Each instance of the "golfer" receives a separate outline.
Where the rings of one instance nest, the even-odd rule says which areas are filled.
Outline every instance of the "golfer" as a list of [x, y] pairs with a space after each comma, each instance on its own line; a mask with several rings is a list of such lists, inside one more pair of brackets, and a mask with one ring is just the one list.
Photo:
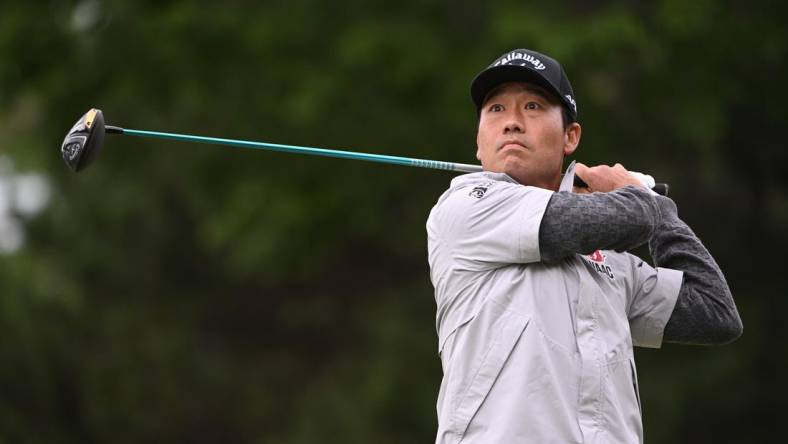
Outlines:
[[[581, 138], [576, 98], [562, 66], [551, 57], [526, 49], [517, 49], [502, 55], [472, 81], [471, 93], [479, 118], [476, 154], [485, 171], [456, 177], [431, 211], [427, 224], [428, 256], [437, 307], [436, 320], [443, 377], [437, 402], [438, 424], [437, 443], [638, 443], [644, 440], [633, 346], [659, 348], [663, 342], [690, 344], [725, 344], [741, 336], [742, 324], [724, 276], [700, 240], [678, 216], [674, 201], [654, 193], [622, 166], [570, 166], [562, 176], [564, 158], [575, 153]], [[656, 269], [626, 251], [647, 243]], [[572, 187], [575, 174], [589, 186], [581, 189]]]

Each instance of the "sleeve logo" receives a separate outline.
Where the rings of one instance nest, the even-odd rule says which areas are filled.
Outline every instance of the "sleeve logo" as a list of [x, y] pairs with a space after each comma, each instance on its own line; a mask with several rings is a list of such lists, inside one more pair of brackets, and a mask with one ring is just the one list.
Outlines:
[[496, 183], [493, 181], [489, 181], [476, 186], [469, 192], [469, 197], [474, 197], [480, 199], [483, 197], [490, 187], [491, 187]]
[[479, 199], [483, 197], [487, 190], [487, 188], [482, 186], [477, 186], [470, 191], [469, 196]]

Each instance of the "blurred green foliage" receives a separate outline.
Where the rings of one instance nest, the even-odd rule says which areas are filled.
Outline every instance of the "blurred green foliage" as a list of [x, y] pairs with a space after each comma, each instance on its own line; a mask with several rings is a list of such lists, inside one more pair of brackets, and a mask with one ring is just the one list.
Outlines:
[[0, 150], [13, 160], [16, 171], [45, 173], [54, 188], [50, 208], [26, 225], [27, 242], [20, 251], [0, 257], [0, 442], [263, 442], [268, 443], [431, 442], [436, 428], [435, 405], [441, 373], [434, 328], [434, 304], [426, 259], [425, 217], [452, 177], [448, 173], [347, 161], [110, 136], [97, 163], [77, 176], [66, 169], [59, 156], [59, 143], [74, 121], [91, 107], [102, 108], [109, 123], [122, 126], [474, 163], [475, 115], [467, 91], [471, 78], [497, 55], [524, 46], [550, 54], [563, 62], [576, 91], [584, 135], [576, 158], [586, 163], [621, 163], [670, 183], [682, 216], [703, 239], [727, 275], [744, 320], [745, 336], [726, 348], [668, 347], [637, 351], [647, 442], [770, 442], [783, 433], [777, 412], [785, 411], [787, 360], [783, 351], [786, 278], [783, 257], [788, 241], [788, 179], [784, 141], [788, 38], [785, 2], [653, 1], [580, 2], [362, 1], [176, 2], [115, 0], [0, 3]]

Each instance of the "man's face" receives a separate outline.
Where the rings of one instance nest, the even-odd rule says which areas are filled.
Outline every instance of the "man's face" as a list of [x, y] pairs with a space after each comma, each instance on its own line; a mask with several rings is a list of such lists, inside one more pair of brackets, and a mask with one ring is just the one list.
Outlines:
[[541, 87], [530, 83], [518, 82], [509, 82], [496, 87], [487, 97], [481, 110], [477, 139], [477, 157], [482, 163], [484, 170], [505, 173], [522, 184], [557, 190], [560, 182], [564, 156], [572, 154], [578, 145], [580, 137], [580, 125], [574, 122], [564, 130], [561, 105], [554, 97]]

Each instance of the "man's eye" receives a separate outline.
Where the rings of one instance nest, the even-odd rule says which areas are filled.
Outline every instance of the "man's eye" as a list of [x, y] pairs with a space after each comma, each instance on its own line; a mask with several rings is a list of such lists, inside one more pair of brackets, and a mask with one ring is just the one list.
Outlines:
[[533, 110], [541, 108], [541, 105], [535, 102], [530, 102], [526, 104], [525, 108], [529, 110]]
[[499, 104], [494, 104], [489, 107], [489, 111], [492, 112], [499, 112], [503, 111], [503, 106]]

